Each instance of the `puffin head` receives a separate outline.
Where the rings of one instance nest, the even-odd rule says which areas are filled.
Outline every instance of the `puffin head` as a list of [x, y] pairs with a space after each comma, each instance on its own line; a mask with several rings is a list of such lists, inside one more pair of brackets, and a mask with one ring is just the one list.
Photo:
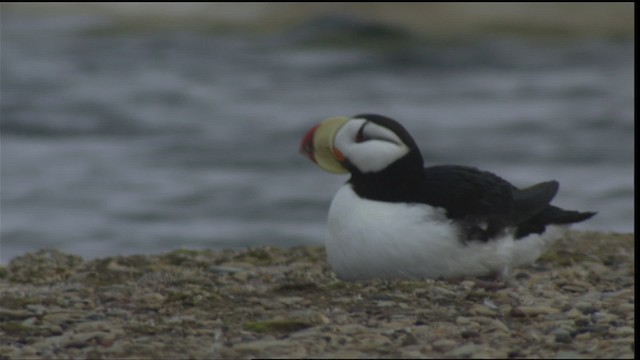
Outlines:
[[308, 131], [301, 141], [300, 150], [303, 154], [325, 171], [335, 173], [370, 174], [383, 172], [394, 164], [407, 163], [421, 169], [423, 164], [421, 155], [413, 139], [403, 126], [394, 120], [380, 115], [370, 114], [361, 114], [351, 117], [338, 116], [326, 119]]

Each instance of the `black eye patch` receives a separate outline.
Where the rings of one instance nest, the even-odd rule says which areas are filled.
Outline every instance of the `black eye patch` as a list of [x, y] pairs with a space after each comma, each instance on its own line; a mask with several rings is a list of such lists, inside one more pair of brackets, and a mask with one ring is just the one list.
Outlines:
[[401, 145], [394, 141], [395, 140], [380, 137], [367, 135], [364, 134], [364, 130], [365, 126], [370, 122], [366, 121], [360, 128], [357, 133], [355, 137], [355, 141], [356, 143], [360, 143], [365, 142], [371, 140], [377, 140], [386, 142], [397, 145]]
[[366, 138], [363, 131], [364, 131], [364, 127], [367, 125], [368, 121], [361, 126], [356, 135], [355, 141], [358, 143], [363, 142], [368, 140], [370, 139]]

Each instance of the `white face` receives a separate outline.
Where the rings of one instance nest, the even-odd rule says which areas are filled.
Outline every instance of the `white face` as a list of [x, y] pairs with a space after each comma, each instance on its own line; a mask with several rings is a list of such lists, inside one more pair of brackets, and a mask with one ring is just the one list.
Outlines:
[[393, 131], [364, 119], [354, 118], [346, 122], [335, 135], [333, 147], [339, 150], [347, 159], [363, 173], [369, 173], [381, 171], [407, 154], [410, 150]]

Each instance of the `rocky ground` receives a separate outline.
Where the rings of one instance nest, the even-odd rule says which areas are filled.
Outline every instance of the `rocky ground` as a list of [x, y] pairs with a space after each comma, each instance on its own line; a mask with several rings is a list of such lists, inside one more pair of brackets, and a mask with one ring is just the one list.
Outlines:
[[478, 280], [442, 281], [435, 280], [342, 282], [326, 266], [324, 249], [312, 247], [283, 249], [266, 247], [243, 250], [205, 251], [180, 250], [162, 255], [141, 255], [84, 261], [80, 257], [55, 251], [41, 251], [16, 258], [5, 267], [0, 267], [0, 359], [150, 358], [157, 359], [283, 357], [344, 358], [393, 357], [414, 358], [437, 357], [460, 358], [634, 358], [634, 236], [629, 234], [582, 233], [574, 232], [531, 266], [515, 270], [508, 287], [500, 289], [483, 288]]

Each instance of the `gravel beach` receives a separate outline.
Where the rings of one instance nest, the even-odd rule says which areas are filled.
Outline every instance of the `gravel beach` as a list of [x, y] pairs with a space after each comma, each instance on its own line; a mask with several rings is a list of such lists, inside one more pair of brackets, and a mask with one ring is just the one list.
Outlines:
[[179, 250], [161, 255], [140, 255], [104, 258], [88, 261], [74, 255], [48, 250], [18, 256], [0, 270], [0, 359], [96, 359], [270, 358], [396, 358], [633, 358], [635, 353], [634, 278], [634, 234], [572, 232], [533, 265], [514, 270], [507, 286], [498, 290], [485, 287], [477, 279], [343, 282], [335, 277], [326, 264], [324, 249], [317, 247], [274, 248], [263, 247], [240, 250]]

